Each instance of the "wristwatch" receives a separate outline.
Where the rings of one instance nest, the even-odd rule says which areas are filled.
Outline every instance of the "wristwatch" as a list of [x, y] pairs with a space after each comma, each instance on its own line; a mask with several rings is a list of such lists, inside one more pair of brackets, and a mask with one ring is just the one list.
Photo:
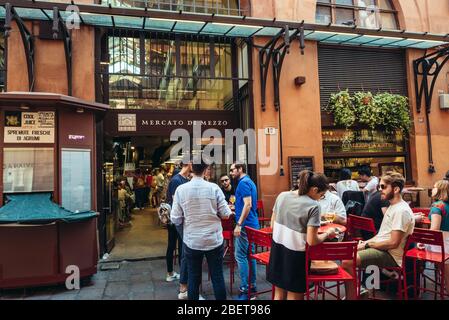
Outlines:
[[241, 228], [243, 226], [238, 222], [235, 224]]
[[365, 250], [370, 248], [370, 246], [368, 242], [366, 243], [365, 244]]

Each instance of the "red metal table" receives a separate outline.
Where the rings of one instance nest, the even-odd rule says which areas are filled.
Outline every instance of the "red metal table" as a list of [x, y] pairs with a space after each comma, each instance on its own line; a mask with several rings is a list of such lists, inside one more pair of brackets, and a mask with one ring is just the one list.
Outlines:
[[342, 233], [346, 232], [347, 228], [343, 225], [331, 223], [324, 225], [319, 228], [318, 233], [324, 233], [328, 231], [329, 229], [334, 228], [338, 228], [340, 232], [341, 233]]

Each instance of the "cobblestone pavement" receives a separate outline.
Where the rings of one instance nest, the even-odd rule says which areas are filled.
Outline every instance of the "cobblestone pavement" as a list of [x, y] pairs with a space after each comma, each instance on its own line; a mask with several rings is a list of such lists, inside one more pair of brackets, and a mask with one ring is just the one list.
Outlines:
[[[0, 299], [41, 300], [173, 300], [177, 299], [179, 282], [166, 282], [166, 265], [165, 260], [153, 260], [151, 261], [141, 261], [131, 262], [125, 261], [117, 263], [121, 267], [117, 270], [112, 270], [102, 271], [101, 266], [106, 264], [99, 264], [99, 271], [88, 281], [81, 282], [81, 290], [67, 290], [64, 285], [47, 287], [7, 290], [0, 290]], [[204, 263], [203, 270], [202, 295], [208, 300], [214, 299], [212, 284], [208, 279], [207, 269], [207, 265]], [[228, 299], [231, 299], [229, 283], [229, 269], [225, 266], [224, 273], [228, 294]], [[258, 290], [265, 290], [271, 287], [269, 283], [264, 280], [258, 281]], [[266, 279], [265, 278], [265, 267], [261, 265], [258, 269], [258, 279]], [[267, 293], [259, 296], [259, 300], [271, 299], [271, 293]], [[233, 296], [236, 296], [236, 286], [234, 283], [233, 290]], [[236, 270], [235, 275], [236, 280], [238, 283], [238, 274]], [[107, 266], [112, 263], [106, 263]]]
[[[80, 290], [67, 290], [65, 285], [7, 290], [0, 290], [0, 300], [177, 300], [179, 282], [166, 282], [166, 263], [164, 258], [158, 260], [152, 260], [113, 262], [100, 263], [98, 272], [90, 280], [82, 281]], [[208, 279], [207, 266], [204, 262], [203, 269], [202, 294], [207, 300], [214, 300], [212, 284]], [[230, 292], [229, 280], [230, 272], [226, 264], [224, 270], [225, 281], [228, 292], [228, 299], [235, 298], [239, 282], [238, 271], [234, 272], [236, 281], [233, 286], [233, 296]], [[258, 290], [262, 291], [270, 289], [271, 285], [266, 281], [265, 266], [258, 265]], [[376, 296], [382, 299], [396, 299], [395, 292], [379, 292]], [[258, 296], [256, 300], [271, 300], [271, 293], [266, 293]], [[120, 265], [119, 270], [101, 270], [104, 266]], [[425, 294], [423, 298], [428, 301], [434, 299], [432, 294]], [[333, 300], [333, 296], [327, 295], [325, 300]], [[343, 287], [340, 294], [345, 295]]]

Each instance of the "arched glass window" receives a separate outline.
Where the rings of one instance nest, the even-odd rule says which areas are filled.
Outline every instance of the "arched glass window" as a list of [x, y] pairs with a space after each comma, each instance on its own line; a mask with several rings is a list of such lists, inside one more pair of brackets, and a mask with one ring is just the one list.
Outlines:
[[358, 27], [369, 28], [398, 29], [397, 14], [390, 0], [317, 0], [316, 21], [318, 23], [328, 24], [330, 23], [351, 26], [357, 25]]
[[144, 8], [145, 6], [151, 9], [176, 11], [181, 10], [188, 12], [205, 13], [213, 13], [227, 15], [245, 15], [240, 6], [240, 0], [102, 0], [102, 4], [115, 6]]

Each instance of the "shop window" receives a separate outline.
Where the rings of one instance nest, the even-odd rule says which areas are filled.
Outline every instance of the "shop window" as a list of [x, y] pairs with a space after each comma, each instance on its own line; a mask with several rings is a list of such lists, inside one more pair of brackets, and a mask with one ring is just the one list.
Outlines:
[[246, 6], [241, 6], [240, 0], [103, 0], [100, 2], [104, 5], [108, 5], [126, 7], [133, 7], [142, 8], [147, 7], [150, 9], [177, 11], [182, 10], [187, 12], [206, 13], [211, 13], [227, 15], [247, 15], [248, 9]]
[[[233, 110], [233, 100], [234, 80], [244, 85], [250, 76], [244, 67], [245, 61], [232, 56], [232, 49], [233, 43], [231, 39], [222, 37], [216, 37], [212, 38], [194, 35], [177, 35], [152, 32], [144, 35], [134, 32], [117, 30], [112, 32], [108, 37], [107, 43], [109, 55], [109, 61], [100, 63], [107, 66], [102, 76], [103, 81], [108, 83], [109, 99], [104, 103], [109, 103], [112, 108], [119, 109], [173, 109], [196, 110]], [[233, 79], [233, 68], [239, 68], [239, 80]], [[241, 55], [244, 59], [246, 51], [242, 47], [235, 51], [237, 55]]]
[[62, 186], [62, 206], [67, 209], [74, 212], [82, 212], [91, 210], [91, 150], [71, 149], [63, 149], [62, 152], [61, 168]]
[[374, 175], [379, 176], [388, 171], [394, 170], [408, 177], [409, 173], [407, 169], [407, 143], [403, 134], [399, 132], [389, 134], [381, 130], [371, 130], [367, 129], [351, 130], [332, 128], [323, 128], [322, 133], [325, 161], [324, 165], [325, 169], [325, 174], [334, 182], [338, 181], [339, 173], [342, 168], [349, 168], [353, 173], [353, 178], [358, 179], [357, 171], [363, 165], [367, 165], [371, 167]]
[[43, 192], [50, 192], [54, 191], [54, 152], [53, 148], [4, 148], [3, 161], [3, 193], [20, 193]]
[[316, 19], [315, 17], [316, 22], [326, 24], [330, 23], [349, 26], [356, 25], [360, 27], [369, 28], [399, 29], [397, 21], [397, 14], [390, 0], [317, 0]]

